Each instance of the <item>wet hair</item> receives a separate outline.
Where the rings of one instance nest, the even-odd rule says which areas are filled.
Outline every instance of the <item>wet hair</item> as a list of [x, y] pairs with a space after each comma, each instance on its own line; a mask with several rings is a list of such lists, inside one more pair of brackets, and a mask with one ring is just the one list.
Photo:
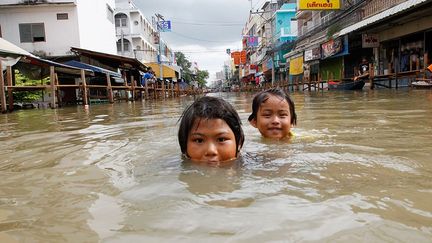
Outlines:
[[252, 114], [249, 116], [248, 121], [252, 121], [253, 119], [257, 119], [257, 114], [260, 106], [269, 99], [269, 96], [272, 95], [280, 98], [286, 100], [289, 105], [289, 108], [291, 119], [290, 123], [295, 126], [297, 122], [297, 116], [295, 112], [295, 107], [294, 103], [288, 94], [287, 94], [282, 90], [278, 88], [272, 88], [264, 91], [262, 91], [255, 96], [253, 100], [252, 107]]
[[236, 156], [243, 145], [244, 139], [244, 134], [241, 125], [241, 121], [238, 114], [231, 104], [221, 98], [205, 96], [198, 99], [188, 107], [184, 111], [180, 119], [179, 118], [180, 124], [178, 134], [178, 138], [180, 147], [183, 154], [186, 155], [187, 153], [187, 143], [189, 134], [192, 129], [194, 122], [198, 119], [220, 119], [224, 120], [233, 132], [235, 136], [237, 152]]

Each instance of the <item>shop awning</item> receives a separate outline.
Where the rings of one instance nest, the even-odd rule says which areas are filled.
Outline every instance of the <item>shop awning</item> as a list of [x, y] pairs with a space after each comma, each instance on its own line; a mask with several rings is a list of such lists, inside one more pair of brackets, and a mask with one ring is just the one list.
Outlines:
[[[172, 68], [169, 66], [163, 64], [162, 66], [163, 68], [162, 70], [163, 74], [163, 78], [177, 78], [176, 73], [177, 71]], [[147, 63], [144, 65], [151, 67], [154, 72], [155, 72], [155, 75], [158, 79], [160, 76], [160, 67], [158, 63]]]
[[380, 13], [368, 18], [361, 21], [357, 23], [347, 27], [343, 29], [339, 32], [339, 36], [341, 36], [369, 25], [385, 19], [385, 18], [392, 17], [396, 14], [415, 6], [422, 3], [426, 2], [428, 0], [409, 0], [411, 1], [406, 1], [386, 10]]
[[83, 69], [91, 70], [98, 73], [109, 74], [110, 76], [117, 77], [121, 77], [121, 74], [116, 72], [115, 72], [95, 66], [80, 62], [78, 61], [72, 60], [65, 63], [64, 64], [75, 67]]

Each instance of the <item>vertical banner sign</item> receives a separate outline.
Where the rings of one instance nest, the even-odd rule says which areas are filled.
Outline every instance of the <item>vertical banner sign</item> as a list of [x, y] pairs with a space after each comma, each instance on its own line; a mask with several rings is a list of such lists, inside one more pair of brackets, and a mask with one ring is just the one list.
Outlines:
[[242, 64], [246, 64], [246, 60], [247, 60], [246, 56], [246, 52], [244, 49], [242, 52], [241, 50], [240, 63]]
[[171, 21], [167, 20], [168, 21], [163, 20], [165, 21], [159, 21], [158, 24], [158, 30], [161, 32], [170, 32], [171, 30]]
[[236, 51], [237, 52], [233, 52], [232, 51], [231, 56], [234, 60], [234, 65], [237, 65], [237, 67], [240, 63], [240, 52]]
[[290, 67], [289, 74], [292, 75], [297, 75], [303, 73], [303, 56], [299, 56], [290, 59]]
[[340, 1], [342, 0], [299, 0], [299, 5], [298, 3], [299, 9], [300, 10], [331, 10], [340, 9]]

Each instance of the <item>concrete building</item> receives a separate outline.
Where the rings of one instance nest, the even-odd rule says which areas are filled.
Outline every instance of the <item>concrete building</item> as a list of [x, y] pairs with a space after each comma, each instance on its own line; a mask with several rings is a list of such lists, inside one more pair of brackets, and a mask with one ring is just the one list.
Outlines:
[[114, 18], [115, 0], [94, 0], [90, 1], [86, 0], [2, 0], [0, 3], [0, 36], [22, 48], [30, 52], [40, 56], [60, 56], [69, 55], [71, 46], [106, 53], [113, 54], [117, 54], [116, 43], [116, 37], [114, 25]]
[[[157, 58], [159, 46], [157, 43], [158, 39], [157, 30], [153, 25], [143, 14], [132, 1], [126, 0], [116, 0], [115, 15], [115, 22], [117, 54], [123, 56], [134, 57], [145, 63], [158, 62]], [[163, 59], [167, 60], [165, 54]]]

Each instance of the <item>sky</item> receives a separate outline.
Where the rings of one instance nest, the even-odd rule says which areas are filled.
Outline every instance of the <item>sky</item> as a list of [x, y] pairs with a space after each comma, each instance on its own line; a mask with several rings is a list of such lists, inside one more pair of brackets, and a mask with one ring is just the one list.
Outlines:
[[229, 55], [226, 52], [227, 47], [233, 51], [241, 49], [242, 30], [245, 25], [248, 18], [251, 7], [255, 9], [262, 5], [265, 0], [161, 0], [133, 0], [137, 7], [141, 10], [148, 20], [157, 13], [162, 15], [167, 20], [171, 20], [172, 32], [165, 32], [161, 34], [162, 37], [174, 51], [180, 51], [184, 53], [189, 61], [197, 63], [200, 70], [208, 70], [210, 75], [208, 81], [216, 80], [216, 72], [222, 71], [224, 62], [230, 59]]

